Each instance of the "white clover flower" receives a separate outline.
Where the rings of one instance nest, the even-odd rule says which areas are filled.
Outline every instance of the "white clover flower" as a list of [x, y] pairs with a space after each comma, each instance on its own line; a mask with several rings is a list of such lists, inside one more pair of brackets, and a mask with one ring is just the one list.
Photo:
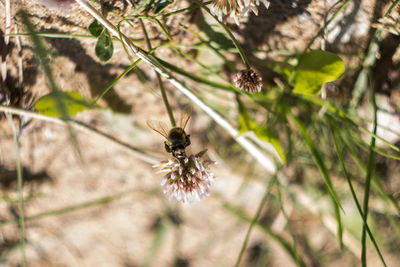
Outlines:
[[233, 78], [233, 81], [236, 87], [248, 93], [250, 93], [261, 92], [263, 84], [262, 79], [254, 70], [250, 69], [240, 70]]
[[214, 175], [208, 168], [210, 164], [215, 164], [215, 162], [207, 160], [203, 160], [202, 157], [207, 150], [204, 150], [195, 155], [192, 155], [181, 160], [173, 157], [166, 161], [160, 162], [159, 166], [158, 164], [153, 167], [160, 167], [161, 172], [167, 172], [161, 182], [163, 188], [164, 194], [169, 195], [170, 200], [173, 196], [178, 202], [188, 202], [199, 201], [202, 197], [210, 195], [210, 189], [211, 183], [214, 179]]
[[236, 24], [240, 25], [239, 19], [247, 16], [251, 10], [255, 15], [258, 15], [258, 7], [261, 1], [267, 9], [270, 3], [266, 0], [213, 0], [213, 1], [210, 7], [210, 10], [213, 15], [217, 16], [221, 22], [223, 16], [228, 15], [233, 18]]

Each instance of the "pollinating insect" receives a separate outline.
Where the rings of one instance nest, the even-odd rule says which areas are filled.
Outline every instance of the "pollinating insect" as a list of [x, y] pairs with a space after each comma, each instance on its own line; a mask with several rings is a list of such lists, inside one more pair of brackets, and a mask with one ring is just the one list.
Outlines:
[[179, 126], [172, 127], [168, 127], [167, 123], [159, 121], [147, 121], [147, 125], [155, 131], [162, 135], [167, 139], [164, 143], [165, 145], [165, 149], [168, 153], [172, 153], [173, 157], [174, 157], [181, 161], [186, 157], [185, 148], [191, 144], [190, 139], [190, 135], [186, 134], [185, 129], [187, 123], [191, 116], [192, 112], [192, 108], [190, 106], [184, 110], [181, 115], [179, 122]]

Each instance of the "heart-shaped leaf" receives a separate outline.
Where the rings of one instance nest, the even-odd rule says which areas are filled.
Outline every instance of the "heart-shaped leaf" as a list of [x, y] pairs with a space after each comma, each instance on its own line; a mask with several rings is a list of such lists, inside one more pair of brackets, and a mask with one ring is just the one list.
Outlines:
[[286, 159], [281, 145], [277, 134], [270, 128], [265, 125], [261, 125], [263, 126], [257, 126], [254, 130], [254, 132], [258, 138], [262, 140], [271, 144], [275, 149], [281, 158], [284, 165]]
[[96, 20], [95, 20], [89, 25], [89, 29], [88, 27], [90, 33], [95, 37], [99, 37], [102, 32], [104, 28], [102, 24], [101, 24]]
[[76, 91], [64, 92], [60, 91], [56, 91], [46, 95], [42, 97], [37, 101], [35, 105], [35, 109], [41, 114], [53, 117], [58, 117], [73, 116], [82, 111], [88, 109], [94, 108], [98, 108], [101, 106], [94, 104], [89, 100], [85, 98], [80, 94]]
[[309, 95], [314, 95], [319, 93], [323, 84], [327, 82], [333, 81], [340, 77], [345, 72], [345, 66], [341, 58], [335, 54], [330, 52], [319, 50], [313, 50], [301, 56], [299, 63], [290, 81], [294, 86], [293, 92], [295, 93]]
[[108, 32], [109, 31], [104, 30], [99, 37], [97, 43], [96, 42], [95, 52], [97, 57], [102, 61], [106, 61], [110, 59], [112, 57], [113, 53], [113, 44], [110, 36]]

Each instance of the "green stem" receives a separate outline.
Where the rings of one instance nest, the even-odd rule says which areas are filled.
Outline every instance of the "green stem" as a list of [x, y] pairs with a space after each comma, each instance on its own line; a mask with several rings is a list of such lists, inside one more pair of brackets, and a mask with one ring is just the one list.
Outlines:
[[239, 266], [241, 259], [247, 246], [248, 241], [250, 236], [250, 234], [253, 228], [256, 224], [263, 208], [270, 194], [272, 185], [274, 184], [277, 179], [277, 174], [275, 174], [270, 181], [262, 199], [260, 203], [259, 204], [257, 211], [250, 224], [249, 228], [247, 232], [240, 252], [235, 265], [237, 267]]
[[[175, 127], [176, 126], [176, 122], [173, 115], [171, 108], [169, 104], [165, 88], [162, 81], [161, 76], [156, 70], [156, 74], [157, 78], [159, 84], [162, 97], [166, 109], [171, 123], [172, 127]], [[146, 42], [148, 49], [150, 50], [152, 49], [151, 44], [149, 40], [148, 35], [146, 30], [142, 19], [140, 18], [139, 17], [139, 21], [141, 25]]]
[[[371, 180], [373, 171], [374, 157], [374, 150], [376, 139], [374, 136], [372, 136], [370, 145], [368, 161], [365, 187], [364, 194], [363, 211], [364, 209], [364, 221], [367, 222], [368, 210], [368, 206], [370, 191]], [[377, 130], [377, 107], [375, 97], [375, 90], [373, 85], [371, 83], [371, 94], [374, 116], [374, 124], [373, 133], [376, 134]], [[362, 262], [362, 266], [367, 266], [366, 263], [366, 228], [363, 224], [362, 233], [362, 253], [361, 257]]]
[[240, 55], [244, 64], [245, 64], [246, 68], [249, 69], [251, 68], [248, 60], [244, 52], [244, 51], [237, 40], [232, 33], [229, 28], [214, 15], [210, 12], [209, 8], [202, 3], [197, 0], [195, 0], [197, 3], [201, 5], [203, 9], [207, 11], [207, 13], [211, 16], [217, 21], [219, 25], [223, 27], [223, 28], [229, 36], [236, 48], [237, 48]]
[[[47, 211], [30, 216], [26, 217], [25, 220], [28, 221], [38, 220], [42, 218], [64, 214], [71, 212], [73, 212], [79, 210], [112, 202], [126, 196], [130, 196], [134, 190], [129, 190], [123, 192], [117, 193], [113, 195], [108, 196], [99, 198], [91, 201], [84, 202], [79, 204], [67, 206], [59, 209]], [[0, 226], [17, 223], [17, 221], [15, 220], [0, 220]]]
[[333, 119], [329, 122], [330, 124], [330, 129], [332, 133], [333, 140], [338, 157], [345, 177], [349, 186], [351, 193], [356, 205], [358, 211], [363, 221], [363, 225], [366, 229], [371, 240], [384, 266], [386, 266], [386, 264], [381, 253], [377, 243], [376, 242], [374, 237], [365, 219], [364, 214], [361, 208], [361, 206], [357, 198], [356, 194], [346, 167], [344, 161], [342, 153], [342, 145], [338, 142], [340, 142], [339, 136], [336, 131], [335, 128], [339, 127], [337, 125], [333, 125], [334, 121]]
[[318, 32], [310, 41], [307, 46], [305, 50], [308, 50], [314, 42], [325, 30], [328, 25], [335, 19], [338, 14], [342, 12], [345, 7], [351, 2], [354, 0], [347, 0], [346, 2], [342, 4], [342, 5], [332, 16]]
[[93, 104], [97, 103], [98, 101], [98, 100], [102, 99], [107, 92], [123, 77], [130, 71], [137, 66], [138, 63], [141, 62], [141, 59], [138, 59], [129, 67], [121, 74], [115, 79], [114, 79], [108, 87], [98, 96], [96, 98], [93, 102]]
[[16, 128], [12, 120], [12, 116], [8, 113], [6, 113], [8, 119], [12, 129], [14, 142], [15, 145], [16, 157], [17, 183], [18, 190], [19, 194], [19, 211], [18, 220], [20, 231], [20, 246], [21, 250], [22, 260], [21, 266], [26, 266], [25, 243], [25, 227], [24, 208], [23, 185], [22, 169], [21, 164], [19, 153], [19, 147]]

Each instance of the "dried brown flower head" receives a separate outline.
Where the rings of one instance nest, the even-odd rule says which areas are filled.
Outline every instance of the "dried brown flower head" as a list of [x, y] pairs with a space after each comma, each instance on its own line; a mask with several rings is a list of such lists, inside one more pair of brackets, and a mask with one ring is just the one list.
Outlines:
[[236, 87], [248, 93], [262, 92], [261, 91], [262, 87], [263, 83], [262, 84], [262, 79], [256, 72], [251, 69], [240, 70], [233, 78], [233, 81]]
[[191, 202], [200, 200], [203, 196], [209, 196], [211, 183], [214, 179], [214, 175], [208, 168], [210, 164], [215, 164], [215, 162], [207, 160], [203, 160], [202, 157], [207, 150], [204, 150], [195, 155], [192, 155], [181, 160], [174, 157], [162, 162], [158, 165], [154, 165], [161, 168], [161, 172], [167, 172], [161, 183], [164, 193], [169, 195], [170, 200], [173, 196], [177, 201], [184, 202]]

